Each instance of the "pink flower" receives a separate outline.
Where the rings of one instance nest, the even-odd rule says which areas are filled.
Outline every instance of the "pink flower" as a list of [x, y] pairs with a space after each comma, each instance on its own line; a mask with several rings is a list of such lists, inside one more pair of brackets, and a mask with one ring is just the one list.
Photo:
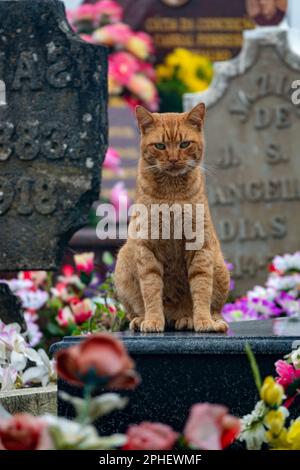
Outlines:
[[67, 265], [67, 264], [63, 266], [61, 270], [63, 275], [63, 276], [68, 277], [72, 277], [75, 271], [74, 267], [71, 265]]
[[98, 377], [107, 380], [105, 388], [110, 389], [135, 389], [139, 382], [139, 378], [134, 368], [134, 363], [128, 354], [122, 342], [112, 335], [102, 333], [92, 335], [87, 339], [78, 345], [59, 351], [56, 356], [57, 360], [57, 370], [60, 377], [74, 385], [83, 386], [85, 381], [89, 379], [91, 369]]
[[110, 147], [109, 147], [107, 151], [103, 166], [104, 168], [109, 169], [113, 171], [118, 174], [120, 173], [120, 159], [121, 161], [120, 155], [114, 148]]
[[24, 271], [19, 274], [18, 278], [22, 280], [31, 280], [35, 287], [39, 287], [41, 285], [46, 281], [47, 277], [47, 272], [45, 271]]
[[93, 35], [87, 34], [80, 34], [81, 39], [86, 42], [94, 44], [94, 40], [92, 36]]
[[17, 414], [5, 419], [0, 419], [0, 450], [9, 450], [13, 451], [24, 450], [49, 450], [53, 448], [53, 445], [50, 437], [47, 431], [47, 424], [41, 419], [43, 418], [34, 417], [28, 414]]
[[93, 34], [93, 38], [96, 43], [103, 44], [109, 46], [113, 46], [115, 45], [122, 46], [126, 45], [133, 33], [129, 26], [123, 23], [117, 23], [109, 25], [96, 29]]
[[92, 252], [90, 253], [85, 253], [79, 254], [74, 256], [74, 259], [76, 267], [79, 272], [83, 272], [87, 274], [91, 274], [94, 269], [94, 253]]
[[147, 34], [143, 32], [137, 32], [132, 35], [129, 39], [126, 45], [126, 48], [137, 57], [140, 59], [144, 60], [148, 58], [150, 54], [154, 52], [153, 42], [150, 36]]
[[275, 364], [277, 374], [280, 376], [276, 378], [276, 382], [283, 386], [285, 390], [295, 381], [300, 378], [300, 369], [296, 370], [292, 365], [282, 360], [278, 360]]
[[109, 55], [109, 74], [112, 78], [114, 80], [124, 86], [128, 85], [133, 76], [139, 69], [139, 65], [138, 61], [135, 57], [130, 54], [126, 52], [117, 52]]
[[74, 22], [89, 21], [93, 21], [95, 17], [95, 6], [92, 4], [84, 4], [79, 6], [76, 10], [68, 12], [68, 19]]
[[128, 208], [130, 203], [130, 202], [127, 190], [125, 188], [124, 182], [119, 182], [114, 185], [114, 186], [111, 191], [110, 202], [112, 203], [116, 210], [117, 214], [117, 216], [120, 216], [121, 208], [126, 208], [126, 212]]
[[108, 16], [110, 20], [111, 21], [116, 22], [121, 21], [121, 20], [123, 16], [123, 8], [119, 4], [114, 1], [110, 0], [103, 0], [98, 2], [94, 5], [94, 9], [96, 16], [96, 18], [98, 22], [102, 19], [102, 16]]
[[63, 327], [65, 328], [66, 327], [70, 324], [74, 323], [75, 321], [74, 317], [70, 308], [69, 307], [65, 307], [58, 310], [58, 313], [56, 319], [58, 324]]
[[123, 450], [172, 450], [179, 436], [170, 426], [159, 423], [143, 422], [138, 425], [133, 425], [128, 428], [127, 433], [127, 442], [123, 448]]
[[88, 320], [93, 314], [93, 306], [90, 300], [88, 298], [82, 301], [78, 300], [80, 299], [72, 300], [71, 304], [71, 308], [75, 319], [76, 324], [81, 324]]
[[156, 108], [158, 100], [158, 96], [156, 88], [154, 83], [145, 76], [141, 74], [132, 75], [128, 84], [127, 85], [128, 89], [133, 93], [139, 98], [147, 104], [150, 109]]
[[206, 403], [202, 404], [196, 404], [192, 406], [189, 417], [184, 429], [184, 436], [188, 446], [195, 449], [210, 450], [222, 450], [232, 443], [240, 433], [240, 420], [233, 416], [229, 415], [226, 407]]

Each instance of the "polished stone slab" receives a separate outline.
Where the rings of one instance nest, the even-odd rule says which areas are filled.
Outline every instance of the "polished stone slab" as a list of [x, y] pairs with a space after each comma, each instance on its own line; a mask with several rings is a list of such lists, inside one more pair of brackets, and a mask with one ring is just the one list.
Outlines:
[[[274, 320], [231, 323], [228, 334], [205, 334], [189, 332], [169, 332], [154, 334], [147, 334], [124, 332], [119, 334], [136, 363], [136, 367], [143, 381], [136, 391], [123, 393], [130, 397], [130, 403], [126, 409], [101, 420], [98, 425], [101, 432], [123, 432], [129, 424], [146, 420], [165, 422], [180, 430], [183, 426], [188, 410], [193, 403], [200, 402], [223, 403], [235, 414], [241, 416], [251, 411], [258, 398], [245, 351], [245, 346], [248, 342], [256, 356], [263, 377], [275, 373], [274, 362], [284, 356], [300, 343], [300, 321]], [[52, 352], [72, 345], [83, 339], [79, 337], [68, 337], [52, 348]], [[59, 415], [72, 417], [72, 408], [59, 399], [58, 406]], [[74, 393], [79, 391], [60, 380], [59, 389]]]

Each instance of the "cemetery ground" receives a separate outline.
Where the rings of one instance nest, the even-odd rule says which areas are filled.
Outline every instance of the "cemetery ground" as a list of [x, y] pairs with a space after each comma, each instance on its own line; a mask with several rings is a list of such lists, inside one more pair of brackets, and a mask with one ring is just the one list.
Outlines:
[[286, 32], [280, 29], [255, 31], [245, 35], [243, 49], [235, 59], [216, 65], [213, 83], [205, 93], [185, 96], [186, 109], [203, 100], [207, 105], [207, 152], [214, 156], [213, 167], [218, 169], [217, 181], [207, 177], [209, 200], [228, 264], [233, 276], [230, 297], [221, 314], [230, 324], [229, 332], [222, 334], [166, 331], [162, 333], [144, 334], [129, 331], [125, 312], [116, 295], [113, 276], [115, 261], [113, 254], [103, 247], [97, 253], [75, 250], [69, 241], [79, 228], [86, 226], [92, 205], [98, 201], [101, 183], [100, 172], [108, 147], [108, 96], [107, 87], [108, 51], [105, 47], [82, 41], [67, 22], [61, 0], [2, 0], [0, 4], [0, 33], [1, 82], [6, 97], [0, 108], [0, 224], [0, 266], [3, 277], [0, 287], [0, 450], [125, 450], [182, 452], [231, 449], [266, 450], [300, 450], [299, 396], [300, 392], [300, 288], [299, 215], [300, 181], [298, 160], [299, 136], [298, 127], [299, 107], [293, 103], [291, 85], [299, 76], [300, 58], [290, 50]]

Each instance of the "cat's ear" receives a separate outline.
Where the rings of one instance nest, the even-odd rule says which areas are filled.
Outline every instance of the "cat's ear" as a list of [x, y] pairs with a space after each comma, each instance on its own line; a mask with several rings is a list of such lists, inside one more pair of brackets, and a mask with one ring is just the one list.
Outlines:
[[204, 122], [206, 112], [206, 108], [204, 103], [200, 103], [191, 110], [187, 115], [187, 121], [194, 126], [201, 130]]
[[151, 112], [150, 112], [145, 108], [142, 106], [137, 106], [135, 111], [138, 124], [140, 128], [143, 132], [145, 131], [154, 124], [154, 119]]

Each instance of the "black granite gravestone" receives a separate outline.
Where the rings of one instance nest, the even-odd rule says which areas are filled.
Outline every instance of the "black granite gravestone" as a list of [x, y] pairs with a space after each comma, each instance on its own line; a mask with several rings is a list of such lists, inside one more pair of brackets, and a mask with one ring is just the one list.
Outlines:
[[[123, 411], [115, 412], [107, 418], [103, 418], [97, 424], [102, 433], [123, 432], [129, 424], [146, 420], [164, 422], [181, 431], [191, 404], [202, 402], [218, 403], [228, 406], [233, 414], [241, 416], [251, 412], [258, 398], [257, 392], [245, 352], [245, 344], [249, 343], [257, 359], [263, 377], [274, 373], [274, 362], [300, 345], [300, 321], [274, 320], [232, 323], [229, 332], [225, 334], [178, 333], [172, 332], [157, 334], [146, 334], [126, 332], [120, 335], [131, 355], [136, 362], [136, 367], [142, 378], [141, 384], [135, 391], [126, 393], [130, 399], [129, 404]], [[83, 339], [70, 337], [52, 347], [52, 353], [62, 348], [70, 347]], [[72, 406], [59, 399], [59, 416], [73, 416]], [[76, 390], [63, 381], [59, 381], [59, 389], [74, 394], [80, 394], [80, 390]]]
[[107, 54], [105, 48], [86, 43], [73, 33], [66, 20], [63, 2], [59, 0], [1, 0], [0, 5], [0, 195], [0, 271], [11, 271], [27, 269], [53, 270], [58, 266], [64, 247], [73, 233], [86, 223], [91, 203], [99, 197], [100, 169], [106, 150], [107, 140]]

